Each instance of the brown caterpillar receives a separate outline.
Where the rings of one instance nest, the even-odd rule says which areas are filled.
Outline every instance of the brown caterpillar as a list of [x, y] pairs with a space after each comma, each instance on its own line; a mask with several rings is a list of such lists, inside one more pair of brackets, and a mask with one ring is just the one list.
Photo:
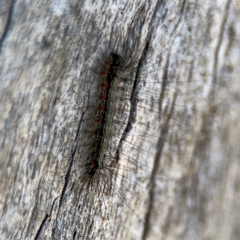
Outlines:
[[[83, 164], [81, 164], [80, 180], [82, 183], [82, 187], [81, 191], [85, 192], [86, 199], [87, 203], [97, 196], [103, 196], [98, 199], [97, 209], [98, 214], [105, 211], [100, 211], [106, 196], [115, 195], [117, 190], [116, 187], [116, 181], [120, 181], [119, 174], [120, 146], [128, 125], [131, 107], [131, 99], [136, 73], [137, 66], [140, 56], [138, 52], [134, 57], [133, 53], [137, 51], [127, 43], [125, 43], [117, 49], [113, 47], [106, 53], [106, 57], [98, 58], [92, 72], [97, 80], [96, 89], [90, 92], [92, 97], [83, 120], [82, 136], [86, 136], [86, 140], [81, 139], [80, 145], [84, 150], [81, 157]], [[133, 56], [131, 61], [129, 61], [129, 55]], [[82, 207], [78, 210], [83, 211], [85, 206]], [[95, 212], [89, 217], [96, 216]], [[95, 192], [95, 196], [91, 195]]]

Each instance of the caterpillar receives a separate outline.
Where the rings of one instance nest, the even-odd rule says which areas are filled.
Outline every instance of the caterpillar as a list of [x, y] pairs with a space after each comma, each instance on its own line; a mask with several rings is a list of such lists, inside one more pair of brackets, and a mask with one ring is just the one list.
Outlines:
[[[118, 194], [120, 189], [116, 187], [117, 182], [122, 181], [119, 173], [122, 169], [124, 165], [120, 166], [119, 161], [122, 161], [120, 156], [121, 154], [120, 146], [128, 126], [131, 107], [131, 101], [138, 62], [140, 58], [140, 53], [135, 49], [137, 40], [135, 37], [135, 43], [132, 47], [128, 41], [116, 46], [112, 46], [101, 54], [101, 58], [97, 59], [91, 74], [95, 75], [94, 79], [98, 79], [95, 89], [91, 89], [91, 96], [89, 106], [87, 107], [86, 114], [83, 121], [83, 127], [80, 145], [84, 149], [82, 154], [80, 155], [82, 166], [80, 174], [80, 180], [82, 183], [82, 190], [86, 192], [83, 199], [79, 202], [91, 202], [91, 206], [100, 209], [104, 203], [104, 193], [108, 195], [114, 195]], [[101, 197], [97, 199], [97, 205], [93, 200], [96, 195]], [[81, 206], [79, 210], [81, 212], [86, 206]], [[118, 38], [111, 42], [114, 43], [120, 41]], [[96, 216], [96, 212], [89, 215]], [[120, 36], [121, 41], [124, 38]], [[93, 192], [95, 196], [91, 196]], [[83, 140], [85, 137], [86, 141]]]

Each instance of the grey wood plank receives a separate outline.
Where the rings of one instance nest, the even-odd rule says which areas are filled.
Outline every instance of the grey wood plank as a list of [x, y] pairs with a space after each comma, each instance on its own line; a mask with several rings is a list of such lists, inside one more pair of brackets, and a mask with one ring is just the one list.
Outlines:
[[[240, 6], [239, 1], [137, 1], [16, 1], [1, 1], [0, 20], [0, 205], [0, 239], [239, 239], [239, 188], [240, 172], [239, 168], [240, 150], [240, 99], [239, 95], [240, 57]], [[87, 196], [82, 193], [81, 170], [81, 154], [84, 135], [78, 132], [84, 114], [87, 110], [88, 96], [95, 81], [91, 68], [98, 57], [114, 44], [117, 38], [119, 46], [126, 40], [135, 42], [140, 55], [131, 114], [128, 121], [129, 130], [121, 138], [118, 176], [111, 194], [100, 192], [98, 196], [93, 190]]]

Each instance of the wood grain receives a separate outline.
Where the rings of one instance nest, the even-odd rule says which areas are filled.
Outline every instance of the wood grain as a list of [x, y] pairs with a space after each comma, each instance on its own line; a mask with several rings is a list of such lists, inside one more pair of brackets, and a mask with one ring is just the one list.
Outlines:
[[[240, 157], [240, 66], [240, 8], [239, 1], [230, 0], [214, 1], [139, 1], [55, 1], [20, 1], [13, 0], [0, 2], [0, 188], [0, 239], [185, 239], [240, 239], [239, 199], [240, 181], [239, 161]], [[132, 24], [137, 27], [142, 44], [146, 46], [138, 72], [139, 86], [136, 97], [145, 101], [135, 102], [136, 106], [133, 113], [130, 132], [123, 139], [121, 148], [120, 165], [124, 167], [124, 160], [135, 159], [140, 165], [149, 167], [145, 178], [136, 182], [125, 181], [121, 191], [124, 202], [117, 196], [103, 196], [108, 201], [109, 209], [101, 208], [102, 217], [95, 220], [93, 227], [89, 225], [90, 207], [83, 213], [78, 213], [79, 205], [84, 204], [80, 194], [81, 186], [79, 173], [81, 137], [78, 132], [82, 116], [86, 108], [86, 104], [92, 78], [89, 70], [100, 49], [105, 49], [111, 38], [111, 34], [116, 34], [116, 29], [124, 34]], [[157, 100], [151, 106], [148, 100], [152, 97]], [[144, 81], [156, 83], [144, 85]], [[92, 199], [99, 199], [96, 195]]]

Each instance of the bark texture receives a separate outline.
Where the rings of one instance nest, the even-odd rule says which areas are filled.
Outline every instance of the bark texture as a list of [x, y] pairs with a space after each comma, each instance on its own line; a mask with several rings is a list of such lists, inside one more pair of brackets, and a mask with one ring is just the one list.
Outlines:
[[[201, 1], [187, 0], [161, 1], [154, 0], [114, 1], [52, 0], [48, 1], [26, 0], [1, 0], [0, 5], [0, 223], [0, 239], [185, 239], [240, 239], [240, 80], [240, 0]], [[145, 166], [146, 177], [120, 178], [114, 197], [100, 194], [102, 205], [93, 222], [89, 217], [90, 205], [80, 214], [78, 210], [86, 198], [79, 196], [81, 185], [79, 173], [79, 157], [75, 154], [81, 147], [82, 136], [78, 134], [80, 120], [85, 110], [92, 81], [89, 70], [100, 49], [106, 49], [114, 34], [125, 35], [129, 26], [134, 26], [144, 49], [137, 73], [136, 100], [131, 103], [135, 105], [130, 119], [131, 128], [122, 141], [119, 165], [124, 166], [124, 160], [139, 162], [138, 167]], [[125, 176], [123, 166], [122, 171], [118, 176]]]

